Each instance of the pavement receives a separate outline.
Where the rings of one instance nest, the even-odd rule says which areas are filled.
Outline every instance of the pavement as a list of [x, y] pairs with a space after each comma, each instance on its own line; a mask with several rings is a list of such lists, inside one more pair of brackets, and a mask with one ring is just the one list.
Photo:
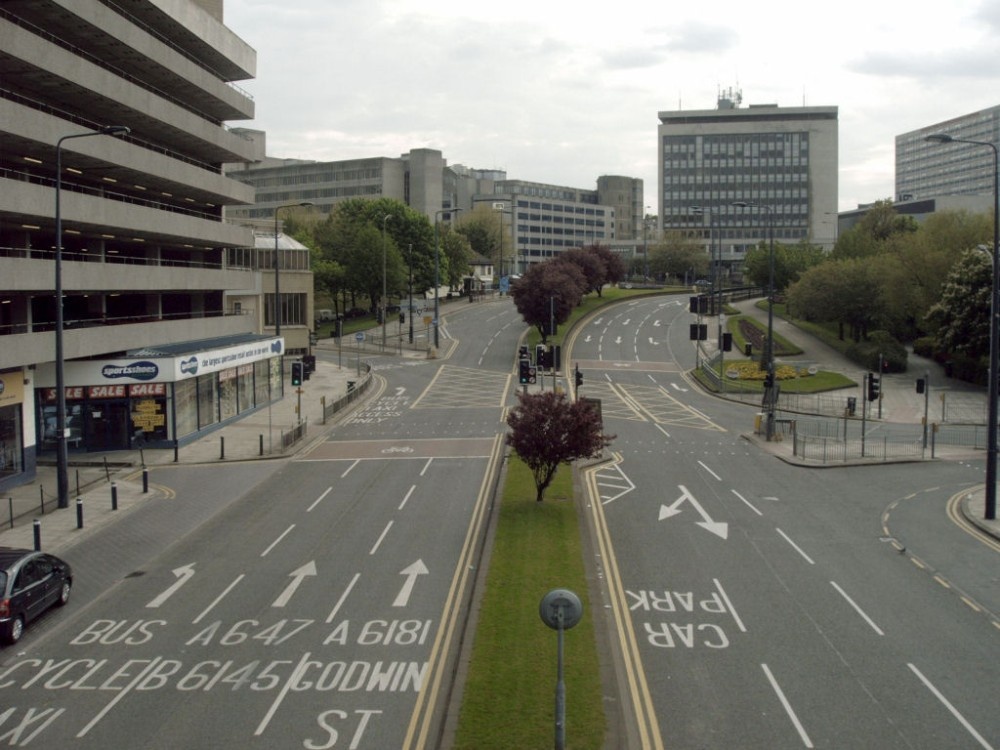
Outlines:
[[[199, 465], [287, 459], [322, 437], [351, 406], [324, 421], [322, 412], [347, 394], [349, 381], [360, 389], [366, 376], [366, 363], [392, 358], [428, 358], [427, 348], [409, 348], [387, 352], [366, 343], [360, 354], [360, 376], [355, 342], [346, 340], [340, 352], [335, 339], [322, 339], [313, 350], [317, 355], [316, 369], [297, 391], [285, 376], [286, 392], [282, 399], [223, 426], [182, 447], [107, 452], [69, 453], [69, 508], [58, 509], [57, 470], [53, 456], [40, 456], [34, 481], [0, 493], [0, 546], [35, 548], [36, 520], [42, 549], [56, 554], [74, 545], [143, 503], [167, 499], [170, 491], [149, 481], [148, 468], [167, 465]], [[282, 438], [299, 426], [298, 404], [306, 434], [285, 449]], [[78, 528], [77, 500], [81, 507], [83, 526]]]
[[[323, 403], [330, 405], [347, 394], [348, 382], [363, 383], [365, 361], [436, 356], [423, 347], [384, 351], [370, 346], [360, 354], [362, 375], [358, 376], [357, 351], [345, 338], [344, 349], [338, 350], [336, 340], [323, 338], [313, 350], [318, 353], [316, 370], [298, 392], [288, 385], [283, 399], [211, 432], [183, 447], [97, 453], [71, 454], [69, 469], [70, 499], [68, 508], [56, 509], [56, 466], [51, 458], [41, 458], [34, 481], [0, 493], [0, 546], [31, 548], [35, 547], [36, 523], [41, 548], [54, 554], [73, 546], [138, 505], [167, 497], [168, 490], [149, 482], [147, 468], [170, 464], [197, 465], [287, 459], [322, 437], [334, 424], [323, 419]], [[959, 402], [985, 416], [986, 408], [985, 390], [947, 379], [940, 365], [911, 355], [911, 372], [903, 375], [884, 375], [884, 406], [886, 420], [919, 425], [926, 409], [925, 397], [914, 392], [915, 373], [929, 373], [936, 392], [953, 394], [952, 405]], [[838, 352], [776, 317], [773, 329], [806, 352], [787, 361], [845, 374], [858, 381], [857, 394], [860, 403], [860, 382], [863, 370]], [[984, 519], [985, 494], [983, 485], [966, 492], [960, 504], [967, 519], [988, 534], [1000, 540], [1000, 521]], [[769, 442], [751, 433], [744, 437], [783, 460], [795, 462], [790, 441]], [[281, 438], [299, 424], [298, 404], [307, 434], [285, 449]], [[768, 314], [750, 301], [735, 304], [742, 312], [766, 320]], [[83, 519], [83, 528], [78, 527], [77, 499]]]

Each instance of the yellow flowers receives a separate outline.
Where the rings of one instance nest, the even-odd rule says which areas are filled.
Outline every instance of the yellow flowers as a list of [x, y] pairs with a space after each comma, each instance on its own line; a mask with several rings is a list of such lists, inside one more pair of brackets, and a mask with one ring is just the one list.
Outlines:
[[[763, 381], [766, 375], [766, 370], [762, 369], [758, 362], [740, 362], [727, 365], [726, 372], [727, 377], [731, 379]], [[790, 365], [779, 365], [774, 369], [777, 380], [785, 380], [810, 376], [810, 372], [804, 368], [800, 370]]]

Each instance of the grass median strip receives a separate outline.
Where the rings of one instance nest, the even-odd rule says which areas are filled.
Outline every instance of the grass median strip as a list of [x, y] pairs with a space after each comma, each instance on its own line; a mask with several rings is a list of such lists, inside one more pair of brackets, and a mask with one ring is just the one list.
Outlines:
[[547, 748], [553, 745], [558, 635], [540, 620], [539, 604], [545, 593], [555, 588], [569, 588], [581, 598], [585, 613], [581, 622], [564, 636], [564, 676], [566, 688], [566, 745], [576, 750], [601, 749], [606, 727], [593, 620], [589, 602], [571, 468], [561, 466], [542, 503], [536, 502], [534, 483], [530, 472], [516, 456], [511, 457], [503, 493], [491, 561], [479, 617], [454, 747], [458, 750], [497, 750]]

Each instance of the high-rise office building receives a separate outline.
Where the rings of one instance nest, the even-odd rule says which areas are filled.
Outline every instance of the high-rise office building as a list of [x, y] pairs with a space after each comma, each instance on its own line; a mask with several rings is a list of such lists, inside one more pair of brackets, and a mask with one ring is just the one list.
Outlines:
[[805, 241], [831, 249], [835, 240], [838, 191], [838, 111], [836, 107], [780, 107], [774, 104], [741, 106], [741, 94], [730, 91], [719, 96], [716, 110], [660, 111], [658, 133], [659, 229], [698, 233], [724, 265], [740, 265], [746, 250], [771, 237], [784, 244]]
[[[253, 189], [223, 175], [222, 164], [262, 159], [259, 145], [226, 127], [226, 122], [252, 119], [254, 100], [234, 83], [255, 76], [256, 53], [222, 22], [222, 0], [132, 0], [128, 1], [5, 0], [0, 6], [0, 428], [0, 486], [31, 480], [38, 452], [55, 451], [59, 380], [65, 382], [65, 438], [73, 451], [127, 448], [136, 443], [174, 445], [269, 401], [272, 388], [280, 388], [282, 339], [264, 334], [256, 315], [235, 313], [226, 300], [229, 292], [262, 287], [249, 261], [255, 260], [253, 231], [223, 221], [224, 206], [254, 202]], [[126, 126], [128, 134], [102, 132], [106, 126]]]
[[930, 125], [896, 136], [895, 141], [895, 178], [896, 200], [901, 202], [951, 196], [992, 196], [994, 179], [993, 161], [987, 148], [973, 148], [963, 144], [944, 144], [925, 141], [928, 135], [942, 133], [958, 138], [982, 141], [1000, 146], [1000, 105]]

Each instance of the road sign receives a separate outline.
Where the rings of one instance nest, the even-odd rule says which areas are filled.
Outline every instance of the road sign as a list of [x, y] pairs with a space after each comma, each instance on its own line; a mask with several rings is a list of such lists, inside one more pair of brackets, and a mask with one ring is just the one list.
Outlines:
[[360, 342], [364, 342], [365, 336], [364, 332], [357, 332], [355, 335], [355, 340], [360, 343]]

